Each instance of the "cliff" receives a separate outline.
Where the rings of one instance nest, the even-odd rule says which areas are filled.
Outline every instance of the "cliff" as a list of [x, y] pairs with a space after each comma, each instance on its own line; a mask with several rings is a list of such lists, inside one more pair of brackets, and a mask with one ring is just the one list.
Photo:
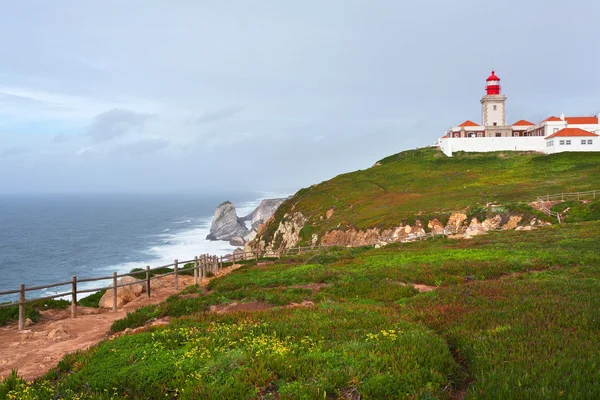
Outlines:
[[[216, 210], [211, 223], [210, 233], [207, 237], [208, 240], [220, 240], [229, 241], [231, 245], [238, 246], [243, 246], [246, 242], [255, 238], [258, 228], [268, 220], [286, 199], [266, 199], [261, 201], [258, 207], [249, 214], [242, 218], [238, 217], [235, 207], [231, 202], [227, 201], [220, 204]], [[248, 229], [245, 222], [249, 221], [252, 229]]]
[[249, 232], [244, 223], [238, 216], [234, 205], [230, 201], [225, 201], [218, 206], [214, 214], [211, 225], [210, 232], [206, 239], [211, 240], [230, 240], [236, 237], [245, 237]]
[[262, 200], [258, 207], [252, 212], [246, 216], [241, 219], [244, 221], [250, 221], [252, 229], [257, 230], [260, 225], [265, 223], [275, 212], [279, 207], [286, 199], [284, 198], [279, 198], [277, 199], [268, 199]]
[[469, 237], [493, 229], [531, 229], [537, 225], [555, 222], [529, 204], [538, 196], [550, 193], [585, 191], [600, 187], [600, 153], [566, 153], [550, 155], [516, 152], [474, 153], [457, 153], [450, 159], [435, 148], [424, 148], [400, 153], [380, 160], [370, 168], [340, 175], [332, 179], [301, 190], [282, 204], [268, 222], [258, 230], [257, 237], [248, 244], [249, 248], [276, 249], [319, 244], [352, 244], [371, 243], [375, 241], [411, 240], [427, 232], [445, 232]]

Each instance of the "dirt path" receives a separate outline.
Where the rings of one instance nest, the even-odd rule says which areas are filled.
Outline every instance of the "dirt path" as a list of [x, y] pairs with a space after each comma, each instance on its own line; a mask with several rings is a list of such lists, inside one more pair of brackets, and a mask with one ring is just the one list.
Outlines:
[[[173, 288], [173, 276], [168, 276], [161, 279], [166, 284], [162, 287], [152, 289], [152, 297], [148, 298], [145, 293], [115, 312], [83, 307], [78, 307], [78, 318], [70, 319], [70, 310], [54, 310], [42, 311], [42, 320], [23, 331], [19, 333], [16, 323], [0, 328], [0, 378], [9, 375], [12, 369], [18, 369], [19, 374], [26, 379], [31, 379], [45, 374], [48, 370], [56, 365], [65, 354], [90, 347], [108, 337], [109, 328], [115, 320], [125, 317], [127, 313], [145, 305], [160, 303], [170, 296], [177, 293], [194, 282], [191, 276], [179, 276], [179, 291]], [[217, 276], [225, 275], [240, 267], [240, 265], [234, 265], [218, 272]], [[201, 286], [207, 285], [210, 279], [205, 279]]]

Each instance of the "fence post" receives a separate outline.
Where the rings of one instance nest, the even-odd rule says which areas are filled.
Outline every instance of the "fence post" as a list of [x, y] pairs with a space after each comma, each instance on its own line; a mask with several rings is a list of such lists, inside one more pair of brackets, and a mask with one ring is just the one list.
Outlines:
[[561, 201], [564, 201], [564, 193], [561, 193]]
[[77, 278], [76, 276], [72, 276], [72, 295], [71, 314], [71, 318], [75, 318], [76, 317], [77, 307]]
[[213, 266], [214, 266], [215, 274], [215, 276], [218, 271], [218, 260], [217, 256], [212, 256]]
[[25, 286], [24, 284], [20, 284], [19, 301], [19, 315], [18, 328], [20, 332], [24, 329], [25, 319]]
[[236, 252], [232, 253], [232, 265], [235, 264], [235, 260], [236, 262], [235, 257], [235, 253]]
[[194, 284], [197, 285], [198, 283], [198, 256], [195, 256], [194, 259]]
[[219, 258], [219, 268], [222, 269], [223, 269], [223, 258], [222, 254]]
[[147, 295], [150, 299], [151, 293], [151, 289], [150, 270], [150, 266], [146, 266], [146, 285]]
[[256, 264], [257, 262], [258, 264], [259, 255], [259, 251], [257, 248], [255, 255]]
[[178, 259], [175, 259], [174, 262], [174, 286], [175, 290], [178, 290]]
[[204, 265], [204, 257], [202, 254], [200, 257], [200, 271], [199, 269], [200, 275], [200, 279], [202, 283], [203, 281], [205, 276]]
[[113, 272], [113, 304], [112, 309], [113, 311], [117, 311], [117, 272]]

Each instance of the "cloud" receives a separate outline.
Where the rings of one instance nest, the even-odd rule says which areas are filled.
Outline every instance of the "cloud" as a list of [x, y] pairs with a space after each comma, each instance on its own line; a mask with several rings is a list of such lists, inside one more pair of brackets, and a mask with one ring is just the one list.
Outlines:
[[199, 118], [194, 121], [197, 124], [202, 124], [209, 123], [230, 118], [235, 115], [240, 113], [244, 108], [240, 106], [231, 106], [216, 111], [210, 112], [206, 112]]
[[10, 148], [7, 148], [3, 150], [0, 151], [0, 158], [6, 158], [26, 153], [30, 151], [30, 149], [25, 147], [14, 147]]
[[115, 108], [100, 114], [95, 117], [88, 131], [89, 136], [96, 142], [101, 142], [110, 140], [114, 138], [122, 136], [132, 131], [141, 129], [147, 121], [157, 116], [153, 114], [140, 113], [128, 110]]
[[52, 138], [52, 142], [55, 143], [63, 143], [68, 141], [71, 140], [71, 136], [64, 134], [57, 134]]
[[165, 139], [150, 139], [146, 140], [141, 140], [133, 143], [117, 146], [111, 151], [116, 154], [126, 154], [132, 156], [137, 156], [149, 154], [154, 153], [162, 149], [167, 147], [169, 145], [169, 141]]

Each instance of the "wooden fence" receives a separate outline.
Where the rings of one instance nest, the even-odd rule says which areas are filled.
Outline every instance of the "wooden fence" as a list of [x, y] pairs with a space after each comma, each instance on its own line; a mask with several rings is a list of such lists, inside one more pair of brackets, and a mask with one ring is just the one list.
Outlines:
[[552, 195], [548, 194], [544, 196], [538, 196], [536, 200], [537, 203], [542, 212], [549, 216], [557, 218], [558, 222], [562, 224], [562, 215], [559, 213], [551, 210], [546, 204], [552, 202], [559, 202], [571, 200], [576, 200], [593, 199], [600, 198], [600, 190], [591, 190], [593, 191], [578, 192], [566, 193], [554, 194]]
[[[280, 258], [285, 255], [301, 254], [307, 251], [314, 251], [332, 247], [363, 246], [375, 245], [379, 243], [408, 242], [424, 240], [456, 233], [447, 228], [440, 232], [431, 232], [411, 235], [403, 238], [377, 239], [369, 242], [338, 244], [324, 244], [292, 248], [274, 251], [260, 252], [261, 251], [245, 252], [236, 251], [232, 253], [221, 257], [206, 254], [196, 257], [192, 260], [182, 261], [175, 259], [173, 263], [153, 268], [147, 266], [145, 270], [121, 274], [113, 273], [112, 275], [92, 278], [80, 278], [72, 276], [72, 280], [45, 285], [27, 287], [23, 284], [16, 290], [0, 292], [0, 296], [19, 294], [19, 301], [0, 305], [0, 308], [19, 306], [18, 330], [23, 330], [25, 322], [25, 305], [37, 301], [71, 296], [71, 317], [77, 317], [77, 294], [92, 293], [104, 290], [113, 290], [113, 311], [117, 311], [117, 294], [118, 288], [143, 284], [149, 298], [151, 294], [151, 281], [169, 275], [174, 275], [174, 288], [178, 290], [178, 278], [181, 273], [180, 265], [193, 263], [194, 284], [201, 282], [210, 273], [214, 275], [227, 264], [253, 259], [257, 261], [261, 258]], [[546, 205], [547, 202], [591, 198], [595, 199], [600, 196], [600, 189], [586, 192], [564, 193], [536, 197], [541, 210], [548, 215], [556, 217], [561, 224], [561, 213], [552, 212]], [[70, 290], [53, 295], [29, 299], [26, 298], [26, 292], [46, 289], [70, 285]], [[102, 280], [112, 280], [111, 285], [84, 290], [78, 289], [78, 284], [88, 282], [100, 281]], [[129, 283], [119, 283], [118, 279], [126, 276], [139, 275], [145, 273], [145, 280]], [[169, 272], [152, 276], [151, 272], [165, 268], [174, 268]]]
[[[296, 255], [311, 251], [316, 251], [331, 247], [370, 246], [380, 243], [388, 243], [400, 241], [399, 239], [379, 239], [357, 245], [352, 243], [340, 244], [323, 244], [311, 246], [303, 246], [273, 251], [257, 251], [247, 252], [239, 251], [223, 256], [206, 255], [196, 256], [193, 260], [179, 261], [175, 259], [173, 263], [152, 268], [148, 266], [143, 270], [120, 274], [115, 272], [111, 275], [91, 278], [79, 278], [75, 275], [68, 281], [36, 286], [26, 286], [22, 283], [18, 290], [0, 291], [0, 296], [19, 294], [19, 301], [10, 303], [0, 304], [0, 308], [13, 307], [19, 307], [18, 329], [22, 331], [25, 327], [25, 306], [29, 303], [63, 297], [71, 297], [71, 317], [76, 318], [78, 294], [93, 293], [103, 290], [113, 290], [113, 297], [112, 310], [117, 311], [117, 293], [119, 288], [143, 284], [148, 297], [151, 297], [151, 281], [170, 275], [174, 276], [173, 282], [174, 288], [178, 289], [178, 279], [182, 272], [190, 271], [190, 268], [183, 269], [179, 267], [193, 262], [193, 269], [194, 284], [201, 282], [210, 274], [215, 275], [224, 267], [238, 262], [252, 260], [257, 261], [261, 258], [279, 258], [283, 256]], [[70, 286], [70, 290], [47, 296], [26, 299], [26, 292], [55, 288], [61, 286]], [[446, 234], [449, 232], [436, 233], [430, 232], [404, 238], [402, 242], [408, 242], [427, 239]], [[112, 282], [107, 286], [102, 286], [89, 289], [81, 289], [77, 286], [82, 283], [100, 281], [107, 280]], [[128, 283], [119, 283], [117, 279], [128, 276], [137, 276], [145, 274], [145, 278], [137, 281]], [[152, 272], [166, 268], [172, 268], [172, 271], [152, 276]]]

